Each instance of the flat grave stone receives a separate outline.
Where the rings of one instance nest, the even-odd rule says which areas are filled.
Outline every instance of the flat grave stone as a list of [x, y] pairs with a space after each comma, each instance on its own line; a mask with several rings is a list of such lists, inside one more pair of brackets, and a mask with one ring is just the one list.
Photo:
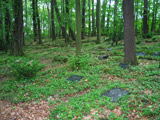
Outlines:
[[112, 48], [108, 48], [107, 51], [112, 51], [113, 49]]
[[143, 53], [136, 53], [136, 56], [145, 56], [147, 54]]
[[67, 81], [75, 82], [78, 81], [79, 81], [85, 76], [74, 75], [70, 76], [68, 79], [67, 77]]
[[120, 63], [119, 66], [124, 69], [129, 69], [129, 64], [125, 63]]
[[129, 92], [120, 88], [114, 88], [112, 89], [107, 92], [102, 94], [101, 96], [105, 96], [110, 97], [112, 98], [112, 102], [115, 102], [119, 100], [122, 96], [130, 94], [129, 93]]
[[103, 60], [108, 58], [110, 56], [106, 54], [104, 55], [102, 55], [98, 57], [99, 60]]

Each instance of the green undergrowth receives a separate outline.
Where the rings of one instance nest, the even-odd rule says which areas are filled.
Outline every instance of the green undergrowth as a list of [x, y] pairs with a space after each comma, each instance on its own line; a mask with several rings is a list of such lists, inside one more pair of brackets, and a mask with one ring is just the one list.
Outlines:
[[[129, 66], [129, 69], [121, 69], [118, 64], [123, 63], [124, 50], [123, 41], [120, 41], [118, 46], [110, 46], [109, 42], [104, 42], [98, 45], [93, 42], [89, 42], [90, 39], [83, 40], [82, 55], [75, 58], [75, 44], [71, 44], [67, 45], [62, 41], [58, 43], [58, 40], [53, 42], [49, 39], [43, 40], [44, 44], [40, 45], [30, 41], [24, 49], [26, 54], [22, 57], [14, 57], [1, 53], [0, 66], [0, 79], [6, 79], [0, 82], [0, 100], [9, 100], [14, 103], [36, 101], [43, 100], [47, 100], [50, 106], [55, 106], [50, 108], [50, 119], [56, 120], [57, 119], [68, 120], [76, 118], [78, 119], [82, 119], [86, 116], [90, 116], [94, 119], [102, 119], [102, 114], [104, 114], [106, 110], [110, 111], [106, 118], [105, 114], [103, 119], [113, 119], [120, 120], [124, 119], [128, 120], [132, 118], [128, 117], [133, 113], [139, 117], [136, 119], [147, 118], [152, 120], [160, 117], [159, 115], [160, 111], [160, 86], [160, 71], [158, 68], [158, 64], [160, 59], [159, 56], [152, 56], [156, 52], [160, 52], [159, 42], [147, 43], [142, 38], [138, 38], [141, 42], [137, 44], [137, 52], [142, 52], [148, 54], [143, 57], [137, 57], [138, 59], [139, 65], [135, 66]], [[121, 88], [128, 91], [130, 94], [123, 97], [118, 101], [113, 103], [110, 97], [100, 96], [105, 92], [113, 88]], [[72, 75], [78, 75], [85, 76], [78, 82], [73, 82], [65, 80]], [[109, 58], [105, 60], [98, 60], [99, 55], [109, 54]], [[121, 113], [118, 117], [114, 110], [120, 109]], [[90, 113], [92, 110], [96, 110], [95, 114]], [[112, 49], [111, 51], [107, 51], [108, 47]], [[156, 40], [160, 38], [156, 36]], [[53, 98], [55, 99], [48, 99]]]

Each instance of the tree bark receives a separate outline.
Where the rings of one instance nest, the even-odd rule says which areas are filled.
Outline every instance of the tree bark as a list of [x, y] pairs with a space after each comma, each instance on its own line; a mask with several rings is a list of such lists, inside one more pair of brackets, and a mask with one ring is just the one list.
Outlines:
[[111, 2], [111, 0], [110, 0], [109, 4], [109, 8], [107, 18], [107, 32], [109, 36], [109, 27], [110, 15]]
[[135, 16], [136, 20], [135, 18], [136, 21], [135, 24], [136, 22], [135, 27], [135, 34], [137, 37], [138, 33], [138, 8], [139, 0], [136, 0], [136, 8], [135, 13], [136, 11]]
[[144, 7], [143, 20], [143, 37], [146, 38], [148, 33], [149, 26], [148, 25], [148, 0], [144, 0]]
[[33, 23], [34, 37], [34, 41], [37, 41], [37, 27], [36, 14], [36, 4], [35, 0], [32, 0], [32, 4], [33, 12]]
[[14, 19], [15, 19], [13, 27], [13, 41], [11, 53], [14, 55], [19, 55], [19, 56], [23, 55], [23, 48], [22, 50], [23, 46], [22, 48], [23, 44], [23, 0], [14, 0], [13, 3]]
[[136, 50], [135, 46], [135, 42], [134, 35], [135, 35], [134, 30], [134, 0], [123, 0], [123, 8], [124, 24], [124, 61], [125, 63], [129, 63], [133, 65], [137, 65]]
[[85, 37], [85, 10], [86, 4], [86, 0], [83, 0], [83, 4], [82, 13], [82, 39], [86, 38]]
[[106, 8], [107, 2], [105, 1], [103, 1], [102, 10], [102, 22], [101, 23], [102, 35], [105, 35], [105, 31], [106, 33], [105, 28], [105, 24], [106, 12]]
[[80, 7], [80, 0], [75, 0], [76, 4], [76, 56], [79, 56], [81, 53], [81, 20]]
[[[11, 46], [9, 45], [11, 44], [10, 41], [10, 34], [11, 24], [11, 20], [9, 10], [10, 9], [6, 7], [6, 11], [5, 20], [5, 31], [6, 35], [5, 37], [6, 41], [5, 48], [6, 53]], [[6, 4], [8, 4], [7, 0], [6, 0]]]
[[94, 0], [92, 0], [92, 36], [95, 36], [96, 35], [95, 28], [95, 21], [94, 8]]
[[68, 15], [67, 19], [68, 17], [69, 28], [69, 32], [71, 36], [72, 40], [76, 40], [74, 31], [72, 29], [70, 25], [71, 24], [70, 21], [71, 23], [69, 12], [69, 2], [70, 1], [66, 0], [66, 14]]
[[91, 37], [91, 22], [90, 11], [91, 11], [90, 6], [91, 8], [90, 4], [90, 0], [88, 1], [89, 11], [89, 29], [88, 36]]
[[39, 44], [43, 43], [42, 42], [41, 37], [41, 33], [40, 20], [38, 6], [38, 0], [36, 0], [36, 16], [38, 27], [38, 34]]
[[[27, 0], [25, 0], [25, 12], [26, 24], [26, 31], [28, 27], [28, 9]], [[28, 32], [26, 32], [27, 37], [28, 36]]]
[[51, 15], [52, 29], [52, 35], [51, 33], [52, 37], [52, 40], [55, 40], [56, 39], [55, 30], [54, 16], [54, 0], [51, 0]]
[[47, 5], [48, 17], [48, 35], [51, 39], [52, 37], [52, 32], [51, 21], [51, 17], [50, 12], [49, 5], [50, 4], [46, 3]]
[[[64, 32], [65, 28], [65, 26], [63, 25], [61, 17], [59, 11], [57, 4], [57, 2], [58, 1], [54, 0], [55, 9], [57, 18], [59, 23], [60, 29], [62, 29], [62, 32]], [[65, 34], [63, 33], [63, 38], [65, 38]]]
[[118, 41], [117, 30], [117, 10], [118, 2], [120, 1], [116, 0], [115, 0], [114, 13], [114, 29], [113, 33], [112, 40], [113, 41], [111, 45], [113, 46], [114, 43], [116, 43], [116, 46]]
[[96, 17], [97, 23], [97, 39], [96, 43], [99, 44], [100, 44], [101, 36], [101, 26], [100, 13], [101, 5], [100, 0], [97, 0], [97, 19]]

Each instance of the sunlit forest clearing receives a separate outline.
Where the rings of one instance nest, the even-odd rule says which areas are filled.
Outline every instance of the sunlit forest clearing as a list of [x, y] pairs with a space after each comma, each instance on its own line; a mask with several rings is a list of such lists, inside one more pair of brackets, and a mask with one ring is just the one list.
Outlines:
[[0, 120], [111, 120], [160, 120], [160, 27], [160, 0], [116, 0], [112, 1], [98, 0], [77, 0], [73, 1], [65, 0], [16, 0], [10, 1], [4, 0], [0, 2], [0, 19], [1, 17], [0, 26]]

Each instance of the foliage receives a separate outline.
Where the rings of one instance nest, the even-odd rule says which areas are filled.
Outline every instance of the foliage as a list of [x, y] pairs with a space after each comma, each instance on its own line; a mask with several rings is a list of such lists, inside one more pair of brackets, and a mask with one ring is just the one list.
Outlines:
[[34, 60], [26, 58], [20, 58], [18, 59], [14, 59], [10, 61], [11, 65], [11, 69], [15, 72], [12, 73], [14, 77], [18, 80], [30, 79], [31, 78], [35, 77], [38, 71], [39, 71], [45, 66], [43, 65], [39, 65], [39, 61], [38, 60]]
[[74, 70], [87, 69], [89, 66], [90, 59], [89, 55], [79, 55], [81, 56], [73, 57], [73, 56], [69, 58], [69, 64], [71, 69]]
[[59, 55], [55, 55], [52, 60], [53, 64], [55, 62], [66, 63], [68, 61], [68, 57], [66, 56]]

